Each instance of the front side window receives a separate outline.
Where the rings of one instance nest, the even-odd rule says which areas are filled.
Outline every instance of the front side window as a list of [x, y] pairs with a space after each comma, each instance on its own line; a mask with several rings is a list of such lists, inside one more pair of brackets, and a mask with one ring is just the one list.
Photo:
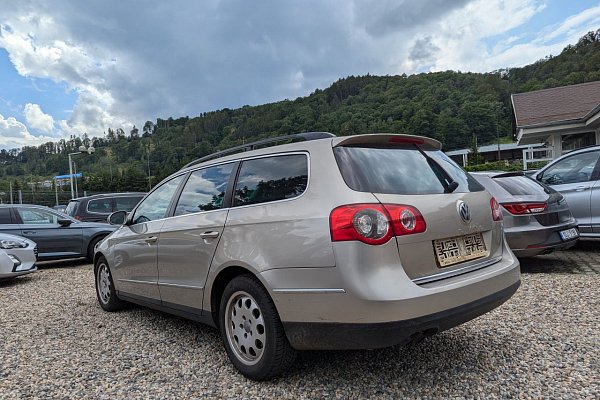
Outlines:
[[169, 208], [170, 203], [174, 194], [183, 178], [184, 175], [179, 175], [162, 185], [145, 198], [136, 210], [132, 219], [133, 224], [147, 222], [160, 219], [165, 217]]
[[592, 181], [592, 174], [598, 161], [600, 155], [600, 151], [589, 151], [591, 152], [580, 153], [564, 159], [558, 162], [544, 171], [541, 181], [546, 184], [553, 185]]
[[185, 185], [175, 210], [175, 215], [181, 215], [199, 212], [219, 209], [223, 207], [225, 195], [227, 187], [233, 167], [232, 163], [228, 164], [205, 168], [192, 173]]
[[299, 196], [305, 191], [308, 181], [308, 156], [301, 154], [294, 154], [261, 158], [243, 161], [235, 188], [234, 199], [234, 206], [255, 204], [287, 199]]
[[38, 224], [45, 224], [49, 225], [58, 224], [59, 217], [56, 215], [47, 211], [38, 209], [22, 208], [17, 208], [17, 211], [21, 219], [23, 224], [29, 225]]

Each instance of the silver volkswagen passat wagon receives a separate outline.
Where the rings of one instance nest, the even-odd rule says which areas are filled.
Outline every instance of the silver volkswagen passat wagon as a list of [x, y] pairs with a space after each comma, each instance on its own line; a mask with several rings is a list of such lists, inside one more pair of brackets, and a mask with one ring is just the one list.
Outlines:
[[122, 225], [98, 246], [94, 259], [97, 296], [102, 309], [115, 312], [129, 301], [200, 321], [219, 328], [229, 358], [240, 372], [253, 380], [267, 380], [283, 372], [293, 361], [297, 349], [370, 349], [417, 341], [475, 318], [509, 300], [520, 284], [519, 263], [503, 241], [502, 213], [496, 200], [476, 181], [440, 151], [441, 144], [431, 138], [403, 135], [377, 134], [343, 137], [313, 132], [266, 140], [223, 151], [193, 162], [160, 183], [130, 213], [116, 212], [108, 220]]

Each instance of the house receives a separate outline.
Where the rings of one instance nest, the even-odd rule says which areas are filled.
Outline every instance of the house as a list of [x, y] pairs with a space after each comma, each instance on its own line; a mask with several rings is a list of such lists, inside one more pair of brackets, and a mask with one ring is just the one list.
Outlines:
[[542, 157], [537, 156], [535, 151], [524, 150], [524, 163], [546, 159], [556, 158], [569, 151], [586, 146], [600, 144], [600, 81], [594, 81], [580, 84], [515, 94], [511, 96], [514, 113], [518, 144], [524, 146], [544, 144], [546, 152], [541, 152]]
[[[524, 152], [533, 149], [536, 151], [544, 148], [544, 144], [526, 145], [519, 145], [516, 143], [506, 143], [504, 144], [499, 144], [487, 145], [478, 147], [478, 152], [483, 158], [484, 162], [494, 162], [500, 160], [514, 161], [523, 159]], [[460, 149], [446, 152], [447, 155], [457, 163], [462, 166], [467, 166], [468, 155], [471, 151], [471, 149]]]

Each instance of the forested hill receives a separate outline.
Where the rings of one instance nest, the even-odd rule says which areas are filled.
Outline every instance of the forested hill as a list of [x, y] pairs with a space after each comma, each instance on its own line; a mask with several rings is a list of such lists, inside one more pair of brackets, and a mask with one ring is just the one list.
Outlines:
[[78, 171], [84, 172], [83, 189], [95, 191], [122, 190], [147, 190], [149, 173], [155, 183], [189, 161], [220, 149], [266, 137], [308, 131], [327, 131], [339, 135], [380, 132], [406, 133], [430, 136], [443, 142], [445, 151], [470, 146], [475, 136], [479, 144], [494, 143], [497, 135], [510, 138], [513, 132], [510, 94], [591, 81], [600, 80], [600, 29], [581, 38], [577, 44], [566, 47], [559, 56], [546, 58], [528, 66], [482, 74], [447, 71], [412, 75], [347, 77], [322, 90], [318, 89], [306, 97], [257, 106], [207, 112], [193, 118], [157, 119], [156, 123], [147, 121], [140, 132], [136, 127], [129, 133], [117, 127], [108, 130], [103, 138], [75, 137], [55, 143], [9, 151], [0, 150], [0, 189], [7, 185], [9, 179], [17, 184], [26, 177], [29, 182], [68, 172], [67, 153], [75, 151], [82, 144], [96, 146], [97, 152], [90, 156], [77, 156]]

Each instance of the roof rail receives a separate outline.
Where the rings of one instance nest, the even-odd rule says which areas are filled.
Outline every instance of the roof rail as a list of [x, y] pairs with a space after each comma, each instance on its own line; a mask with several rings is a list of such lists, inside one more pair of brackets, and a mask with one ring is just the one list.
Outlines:
[[193, 161], [185, 165], [182, 169], [207, 161], [223, 157], [228, 155], [253, 150], [262, 147], [268, 147], [266, 145], [287, 141], [302, 141], [300, 140], [308, 141], [336, 137], [334, 134], [326, 132], [306, 132], [301, 133], [268, 138], [234, 147], [228, 149], [213, 153]]

